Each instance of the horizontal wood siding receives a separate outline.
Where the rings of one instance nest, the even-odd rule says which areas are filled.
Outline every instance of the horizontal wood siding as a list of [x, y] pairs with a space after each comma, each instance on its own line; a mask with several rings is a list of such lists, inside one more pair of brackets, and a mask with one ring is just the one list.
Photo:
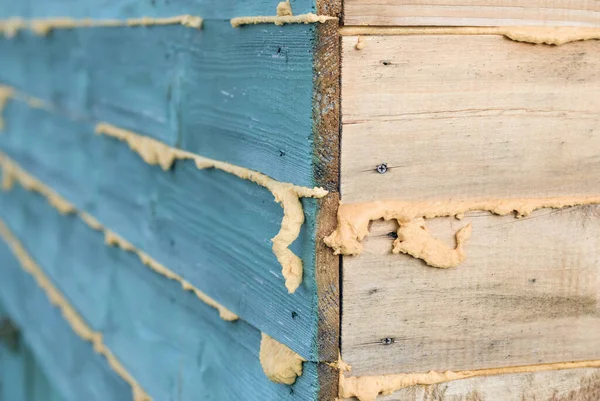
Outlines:
[[[155, 273], [142, 264], [134, 254], [104, 245], [103, 235], [91, 229], [74, 215], [62, 216], [42, 197], [17, 186], [10, 192], [0, 194], [0, 216], [24, 245], [29, 253], [93, 329], [103, 333], [103, 341], [148, 393], [156, 400], [195, 400], [200, 399], [233, 400], [296, 400], [315, 399], [318, 389], [315, 363], [304, 363], [304, 373], [292, 387], [273, 383], [265, 376], [259, 363], [260, 331], [243, 321], [229, 322], [222, 320], [214, 309], [199, 301], [192, 293], [182, 291], [179, 284]], [[18, 309], [11, 311], [17, 318], [41, 319], [41, 326], [22, 324], [24, 332], [40, 336], [66, 324], [57, 309], [51, 307], [31, 278], [14, 263], [1, 266], [11, 283], [17, 283], [18, 278], [28, 285], [26, 289], [18, 285], [0, 287], [0, 297], [10, 303], [27, 305], [30, 309], [25, 311]], [[87, 354], [78, 355], [67, 361], [78, 365], [98, 358], [103, 369], [109, 369], [106, 361], [78, 337], [70, 332], [68, 327], [53, 336], [52, 350], [45, 350], [46, 344], [38, 341], [40, 359], [49, 358], [44, 352], [70, 353], [79, 344], [88, 349]], [[104, 379], [88, 376], [80, 385], [105, 391]], [[131, 399], [129, 386], [125, 385], [127, 393], [123, 395], [101, 397], [97, 395], [70, 399], [109, 400]], [[59, 371], [56, 378], [75, 391], [72, 373], [61, 375]], [[56, 318], [50, 322], [38, 316], [45, 306]], [[2, 260], [10, 260], [9, 255], [2, 244]], [[53, 359], [45, 359], [48, 364], [59, 363]], [[25, 302], [32, 294], [39, 294]]]
[[292, 248], [294, 252], [304, 258], [304, 281], [295, 294], [288, 294], [281, 272], [281, 266], [273, 254], [271, 239], [279, 230], [283, 212], [269, 191], [255, 184], [217, 170], [198, 170], [192, 161], [178, 162], [169, 172], [147, 164], [124, 143], [110, 137], [94, 135], [94, 124], [70, 120], [57, 114], [28, 107], [24, 102], [10, 102], [5, 111], [7, 128], [0, 138], [0, 148], [30, 173], [55, 190], [79, 209], [88, 212], [104, 225], [220, 303], [258, 328], [291, 347], [307, 359], [316, 360], [316, 333], [317, 321], [316, 288], [313, 263], [316, 201], [304, 200], [306, 219], [301, 235]]
[[459, 2], [452, 0], [344, 0], [345, 25], [398, 25], [421, 26], [433, 25], [448, 26], [491, 26], [554, 25], [577, 26], [600, 26], [600, 4], [593, 0], [547, 0], [539, 1], [517, 0], [463, 0]]
[[[559, 211], [542, 210], [527, 218], [516, 220], [513, 216], [500, 217], [479, 213], [468, 214], [462, 222], [450, 218], [427, 220], [427, 227], [437, 237], [451, 245], [455, 231], [471, 222], [474, 233], [467, 244], [467, 260], [455, 269], [435, 269], [407, 255], [392, 255], [390, 251], [393, 239], [387, 234], [396, 230], [395, 224], [374, 223], [370, 235], [365, 241], [365, 252], [358, 257], [344, 257], [344, 289], [342, 341], [343, 359], [352, 366], [352, 376], [408, 372], [464, 370], [568, 361], [600, 359], [600, 315], [599, 311], [600, 259], [597, 249], [600, 239], [600, 210], [596, 205]], [[384, 338], [395, 339], [391, 345], [381, 344]]]
[[[361, 38], [365, 46], [361, 51], [355, 49], [356, 37], [343, 37], [343, 83], [342, 198], [345, 203], [390, 198], [409, 200], [514, 197], [540, 197], [570, 195], [598, 195], [600, 162], [596, 150], [600, 143], [600, 132], [597, 128], [600, 100], [600, 41], [578, 42], [558, 47], [540, 46], [514, 42], [499, 36], [416, 36], [374, 36]], [[377, 173], [376, 166], [386, 162], [389, 170], [384, 174]]]
[[[275, 15], [278, 0], [124, 0], [82, 0], [78, 1], [62, 0], [54, 0], [50, 2], [41, 0], [22, 0], [18, 1], [0, 0], [0, 18], [18, 17], [31, 18], [56, 17], [87, 18], [133, 18], [145, 16], [154, 17], [165, 17], [186, 14], [194, 15], [209, 19], [222, 20], [242, 16], [265, 15]], [[314, 12], [318, 9], [316, 0], [291, 0], [292, 7], [296, 14]], [[322, 12], [329, 9], [321, 7]]]
[[[115, 400], [131, 400], [131, 388], [108, 365], [105, 359], [94, 351], [92, 345], [84, 341], [74, 333], [57, 308], [50, 303], [45, 294], [37, 285], [34, 279], [23, 270], [5, 243], [0, 240], [0, 271], [3, 279], [11, 285], [0, 285], [0, 300], [7, 311], [20, 328], [24, 339], [30, 346], [33, 353], [52, 384], [63, 396], [65, 401], [86, 400], [94, 401]], [[7, 210], [2, 207], [0, 211], [6, 214]]]
[[160, 140], [170, 145], [209, 157], [259, 171], [277, 180], [308, 186], [314, 186], [313, 172], [318, 166], [313, 157], [313, 117], [312, 113], [314, 25], [291, 25], [283, 27], [269, 25], [232, 28], [228, 21], [208, 21], [202, 30], [176, 26], [141, 28], [102, 28], [55, 31], [45, 38], [24, 32], [12, 39], [0, 38], [0, 53], [11, 57], [0, 57], [0, 82], [47, 101], [69, 113], [107, 122]]
[[379, 396], [376, 401], [495, 401], [499, 400], [512, 401], [594, 401], [600, 397], [600, 369], [574, 369], [561, 371], [515, 374], [475, 378], [462, 380], [430, 386], [417, 386], [404, 389], [387, 396]]
[[[598, 92], [600, 88], [600, 41], [572, 43], [556, 47], [517, 43], [498, 36], [370, 36], [361, 38], [364, 48], [356, 50], [357, 37], [343, 37], [342, 96], [343, 115], [341, 197], [344, 203], [389, 199], [449, 201], [463, 199], [598, 195], [600, 163], [596, 150], [600, 144]], [[594, 205], [560, 210], [541, 210], [524, 219], [473, 211], [460, 221], [452, 217], [424, 221], [431, 234], [453, 247], [456, 231], [471, 222], [474, 231], [465, 247], [466, 261], [454, 269], [435, 269], [408, 255], [391, 255], [395, 224], [373, 223], [363, 255], [343, 258], [342, 356], [353, 368], [350, 376], [396, 373], [459, 370], [598, 359], [600, 320], [598, 291], [600, 280], [600, 261], [597, 249], [600, 242], [599, 209]], [[389, 169], [381, 175], [375, 169], [384, 162]], [[512, 379], [498, 378], [499, 387]]]

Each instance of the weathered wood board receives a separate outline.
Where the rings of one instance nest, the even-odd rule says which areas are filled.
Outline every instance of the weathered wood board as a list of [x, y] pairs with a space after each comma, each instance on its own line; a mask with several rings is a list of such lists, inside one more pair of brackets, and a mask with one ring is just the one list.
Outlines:
[[514, 374], [467, 379], [430, 386], [416, 386], [400, 390], [390, 395], [377, 397], [377, 401], [519, 401], [595, 401], [600, 399], [600, 371], [596, 369], [575, 369], [561, 371]]
[[[292, 295], [285, 288], [280, 265], [273, 254], [271, 239], [278, 231], [283, 213], [270, 192], [252, 183], [216, 170], [198, 170], [192, 161], [178, 162], [173, 170], [166, 172], [159, 167], [147, 164], [123, 142], [104, 136], [95, 135], [93, 123], [73, 121], [58, 114], [30, 108], [24, 102], [11, 102], [4, 111], [9, 123], [0, 138], [0, 148], [28, 172], [45, 183], [78, 208], [89, 213], [106, 226], [128, 241], [261, 330], [276, 337], [310, 359], [316, 359], [315, 328], [317, 317], [314, 313], [313, 293], [315, 289], [314, 272], [310, 259], [306, 259], [303, 285]], [[313, 236], [307, 229], [314, 221], [309, 214], [302, 234], [293, 248], [299, 255], [312, 254]], [[315, 201], [305, 201], [307, 213], [314, 213]]]
[[[365, 252], [358, 257], [344, 257], [342, 352], [344, 360], [353, 366], [352, 376], [408, 372], [463, 370], [581, 360], [600, 359], [600, 256], [596, 250], [600, 244], [600, 207], [589, 206], [558, 211], [540, 210], [528, 218], [516, 219], [511, 216], [499, 217], [481, 213], [470, 214], [461, 221], [450, 218], [427, 220], [426, 225], [432, 233], [452, 246], [453, 236], [457, 229], [471, 223], [474, 230], [466, 249], [467, 259], [457, 269], [435, 269], [407, 255], [392, 255], [390, 232], [395, 231], [395, 223], [373, 224], [370, 236], [365, 241]], [[394, 342], [388, 346], [381, 343], [384, 338], [393, 338]]]
[[[176, 26], [141, 28], [102, 28], [71, 30], [57, 30], [45, 38], [24, 31], [12, 39], [0, 39], [0, 54], [10, 54], [12, 57], [0, 57], [0, 84], [9, 85], [24, 93], [47, 101], [66, 114], [109, 123], [159, 140], [171, 146], [259, 171], [275, 179], [306, 186], [316, 185], [313, 179], [314, 162], [311, 143], [313, 128], [313, 52], [316, 27], [309, 25], [231, 27], [229, 21], [207, 21], [202, 30]], [[255, 99], [270, 99], [262, 102]]]
[[[177, 399], [255, 400], [332, 399], [337, 392], [337, 371], [320, 361], [334, 361], [338, 355], [339, 336], [338, 260], [319, 241], [332, 227], [333, 210], [338, 200], [339, 132], [339, 45], [336, 21], [320, 24], [230, 26], [230, 17], [274, 15], [278, 1], [101, 1], [9, 2], [0, 0], [0, 17], [121, 19], [189, 14], [205, 18], [202, 30], [175, 25], [131, 28], [54, 29], [43, 37], [23, 29], [14, 37], [0, 37], [0, 84], [14, 87], [21, 96], [33, 96], [52, 106], [51, 111], [34, 108], [40, 104], [9, 99], [1, 113], [6, 126], [0, 146], [14, 160], [81, 210], [89, 212], [106, 226], [240, 316], [239, 323], [222, 322], [215, 311], [173, 282], [148, 270], [134, 255], [115, 257], [121, 250], [105, 247], [102, 236], [71, 216], [60, 216], [35, 193], [18, 190], [0, 195], [1, 215], [70, 298], [74, 306], [102, 331], [114, 352], [156, 400]], [[147, 164], [124, 143], [94, 134], [95, 123], [109, 123], [159, 140], [172, 147], [263, 173], [277, 180], [307, 187], [322, 186], [331, 191], [331, 199], [302, 201], [305, 220], [300, 236], [290, 248], [304, 261], [303, 285], [292, 295], [283, 287], [282, 268], [273, 255], [271, 238], [279, 231], [283, 213], [270, 192], [251, 182], [211, 169], [201, 171], [191, 162], [177, 162], [168, 172]], [[265, 376], [258, 359], [261, 331], [272, 336], [306, 358], [303, 374], [292, 387], [274, 383]], [[104, 386], [102, 374], [92, 374], [81, 388], [69, 387], [68, 376], [58, 369], [52, 380], [60, 382], [69, 399], [127, 400], [131, 395], [89, 394], [90, 388]], [[60, 333], [54, 339], [34, 338], [34, 353], [52, 367], [52, 356], [44, 349], [73, 342], [71, 365], [96, 357], [78, 349], [89, 345]], [[341, 9], [339, 0], [291, 0], [294, 13], [337, 14]], [[50, 307], [31, 302], [29, 310], [13, 307], [10, 313], [21, 319], [25, 330], [36, 335], [35, 310]], [[23, 298], [0, 285], [0, 294], [11, 306], [21, 303]], [[107, 386], [107, 392], [128, 388], [119, 382]], [[8, 269], [10, 256], [2, 253], [0, 259]]]
[[514, 26], [533, 25], [600, 26], [600, 4], [593, 0], [547, 0], [539, 1], [515, 0], [464, 0], [459, 2], [451, 0], [344, 0], [344, 21], [346, 25], [401, 25], [424, 26], [430, 25], [449, 26], [495, 26], [510, 25]]
[[[277, 0], [222, 0], [218, 1], [206, 0], [148, 0], [144, 1], [132, 0], [81, 0], [76, 2], [65, 0], [42, 1], [38, 0], [21, 0], [17, 1], [0, 0], [0, 18], [20, 17], [27, 18], [37, 18], [60, 17], [104, 19], [111, 18], [138, 18], [143, 16], [154, 17], [168, 17], [178, 15], [188, 14], [201, 17], [208, 20], [224, 20], [242, 16], [267, 15], [275, 15]], [[334, 14], [339, 10], [338, 0], [291, 0], [292, 6], [296, 14], [315, 12]]]
[[[343, 37], [342, 94], [343, 115], [341, 193], [343, 203], [383, 199], [426, 200], [435, 199], [526, 198], [598, 194], [600, 163], [598, 155], [600, 103], [600, 41], [572, 43], [559, 47], [539, 46], [513, 42], [500, 36], [431, 36], [364, 36], [362, 50], [356, 50], [357, 37]], [[598, 207], [591, 206], [561, 210], [541, 210], [526, 219], [471, 212], [462, 222], [450, 217], [425, 221], [434, 235], [453, 247], [455, 231], [471, 222], [474, 231], [466, 247], [467, 260], [454, 270], [434, 269], [407, 255], [391, 255], [393, 224], [374, 223], [363, 254], [343, 259], [342, 357], [353, 367], [352, 376], [396, 373], [476, 369], [600, 358], [600, 290], [600, 228]], [[384, 162], [389, 166], [385, 174], [376, 173], [376, 166]], [[381, 343], [386, 337], [395, 339], [389, 346]]]
[[[499, 36], [368, 36], [361, 39], [366, 45], [361, 51], [355, 49], [356, 37], [343, 37], [343, 86], [342, 195], [344, 203], [377, 199], [398, 198], [415, 200], [456, 198], [535, 197], [570, 195], [597, 195], [600, 182], [600, 170], [598, 117], [600, 108], [600, 41], [579, 42], [555, 47], [517, 43]], [[378, 174], [375, 167], [386, 162], [389, 168], [386, 174]]]

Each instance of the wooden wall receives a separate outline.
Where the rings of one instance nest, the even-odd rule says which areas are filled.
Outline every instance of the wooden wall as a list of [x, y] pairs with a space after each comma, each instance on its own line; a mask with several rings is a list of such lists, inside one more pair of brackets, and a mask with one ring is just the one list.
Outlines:
[[[423, 201], [451, 204], [456, 201], [598, 196], [600, 88], [600, 41], [592, 40], [552, 46], [516, 42], [498, 34], [462, 34], [450, 26], [571, 25], [599, 25], [597, 2], [487, 2], [467, 1], [461, 6], [439, 1], [424, 3], [347, 0], [342, 35], [342, 124], [341, 197], [343, 204], [367, 202], [392, 199], [414, 202], [416, 210]], [[599, 285], [600, 281], [598, 206], [586, 205], [559, 210], [541, 209], [526, 217], [496, 216], [483, 210], [462, 215], [424, 220], [425, 228], [453, 249], [457, 230], [471, 223], [473, 232], [465, 248], [466, 260], [456, 268], [438, 269], [406, 254], [392, 254], [392, 244], [397, 237], [398, 223], [373, 221], [361, 255], [343, 257], [342, 359], [353, 367], [346, 377], [377, 377], [390, 374], [459, 371], [600, 359]], [[475, 378], [427, 386], [411, 386], [376, 400], [589, 400], [598, 398], [597, 369], [513, 374]], [[411, 25], [437, 25], [449, 27], [440, 35], [430, 28], [401, 29]], [[388, 167], [384, 174], [376, 170], [383, 163]]]
[[500, 26], [505, 25], [512, 26], [535, 25], [562, 26], [600, 26], [600, 5], [594, 0], [547, 0], [534, 2], [525, 0], [467, 0], [459, 2], [448, 0], [345, 0], [344, 5], [345, 25], [382, 25], [389, 26], [393, 25], [414, 26]]
[[[11, 98], [2, 113], [6, 128], [0, 136], [0, 150], [57, 193], [239, 316], [239, 322], [223, 322], [216, 311], [170, 280], [151, 271], [134, 255], [105, 245], [102, 234], [85, 225], [76, 215], [60, 215], [42, 196], [19, 187], [0, 194], [0, 217], [92, 328], [103, 333], [107, 345], [155, 400], [179, 399], [260, 400], [329, 399], [336, 392], [337, 372], [320, 362], [337, 360], [339, 323], [337, 258], [316, 247], [324, 233], [320, 210], [335, 208], [335, 202], [302, 199], [305, 223], [292, 249], [304, 261], [303, 285], [292, 295], [286, 290], [279, 263], [273, 254], [271, 240], [279, 230], [283, 212], [267, 189], [216, 170], [198, 170], [192, 161], [178, 162], [168, 171], [147, 164], [123, 142], [93, 133], [97, 122], [106, 122], [158, 140], [170, 146], [264, 173], [276, 180], [307, 187], [324, 186], [337, 198], [339, 68], [337, 48], [337, 20], [327, 24], [258, 25], [233, 28], [228, 20], [232, 17], [275, 14], [277, 2], [156, 1], [148, 2], [37, 2], [0, 2], [1, 17], [41, 18], [54, 16], [108, 18], [163, 17], [189, 13], [205, 18], [202, 30], [179, 26], [129, 28], [57, 29], [43, 37], [24, 30], [13, 38], [0, 38], [0, 83], [53, 106], [51, 111]], [[6, 285], [0, 286], [0, 298], [27, 334], [41, 330], [36, 315], [47, 312], [49, 338], [32, 338], [32, 350], [47, 372], [58, 361], [50, 352], [73, 352], [51, 378], [65, 399], [126, 399], [121, 378], [113, 377], [105, 360], [73, 334], [66, 335], [68, 327], [28, 276], [21, 272], [8, 249], [3, 248], [0, 260], [8, 281], [22, 283], [23, 292]], [[306, 358], [303, 374], [292, 387], [270, 382], [261, 370], [258, 356], [262, 331]], [[292, 0], [294, 13], [336, 13], [340, 7], [333, 1]], [[80, 385], [71, 384], [69, 377], [77, 365], [90, 363], [90, 371], [82, 370]], [[40, 294], [28, 301], [27, 292]]]

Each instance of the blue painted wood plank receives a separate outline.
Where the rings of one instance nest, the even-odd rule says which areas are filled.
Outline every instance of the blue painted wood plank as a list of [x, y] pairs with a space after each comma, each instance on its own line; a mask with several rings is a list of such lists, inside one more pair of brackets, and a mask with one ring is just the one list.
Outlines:
[[4, 241], [0, 241], [0, 275], [6, 280], [0, 287], [0, 300], [6, 309], [22, 331], [22, 335], [51, 381], [67, 401], [94, 400], [102, 401], [111, 400], [131, 400], [131, 388], [109, 368], [105, 359], [94, 352], [90, 343], [85, 342], [75, 335], [57, 308], [52, 306], [41, 289], [37, 285], [32, 277], [23, 271]]
[[[193, 162], [177, 162], [172, 170], [165, 172], [160, 167], [148, 165], [124, 143], [110, 137], [94, 135], [94, 125], [85, 122], [74, 121], [44, 110], [31, 108], [21, 102], [10, 102], [5, 109], [6, 130], [0, 137], [0, 148], [27, 170], [78, 207], [96, 217], [102, 223], [238, 315], [279, 341], [286, 344], [307, 359], [316, 361], [317, 309], [314, 261], [316, 202], [311, 199], [303, 200], [306, 222], [298, 239], [290, 248], [304, 260], [304, 276], [302, 286], [292, 295], [285, 288], [280, 265], [272, 252], [270, 239], [278, 232], [283, 214], [281, 207], [274, 202], [272, 194], [262, 187], [217, 170], [198, 170]], [[19, 202], [5, 206], [14, 214], [24, 207]], [[72, 249], [73, 254], [93, 251]], [[59, 243], [55, 243], [55, 252], [60, 250]]]
[[[105, 343], [126, 368], [156, 401], [169, 400], [261, 401], [266, 400], [317, 400], [318, 382], [315, 363], [304, 363], [304, 373], [292, 387], [270, 382], [263, 373], [258, 359], [260, 332], [244, 321], [228, 322], [221, 320], [215, 310], [200, 301], [191, 293], [182, 291], [179, 285], [148, 269], [133, 254], [103, 245], [103, 235], [87, 227], [76, 215], [62, 216], [48, 204], [43, 197], [16, 186], [13, 191], [0, 194], [0, 216], [56, 285], [78, 310], [94, 330], [103, 332]], [[0, 245], [0, 265], [8, 258]], [[28, 291], [11, 294], [24, 299]], [[1, 285], [0, 292], [7, 292]]]
[[313, 64], [316, 29], [315, 25], [259, 25], [233, 29], [228, 22], [208, 21], [202, 31], [176, 26], [168, 26], [149, 28], [110, 28], [58, 30], [47, 37], [41, 37], [25, 32], [13, 39], [0, 39], [0, 82], [16, 87], [25, 92], [48, 101], [68, 111], [154, 137], [166, 143], [204, 156], [249, 168], [266, 174], [277, 180], [310, 187], [315, 185], [314, 171], [317, 167], [313, 154]]
[[[50, 0], [0, 0], [0, 18], [7, 18], [17, 16], [28, 18], [39, 18], [57, 16], [62, 16], [76, 18], [133, 18], [142, 16], [163, 17], [185, 14], [197, 15], [207, 19], [230, 19], [234, 17], [250, 15], [274, 15], [279, 0], [142, 0]], [[290, 0], [296, 14], [316, 11], [315, 0]]]
[[[0, 401], [61, 401], [63, 398], [49, 381], [31, 351], [28, 344], [21, 337], [16, 348], [0, 342]], [[0, 303], [0, 319], [10, 318]]]

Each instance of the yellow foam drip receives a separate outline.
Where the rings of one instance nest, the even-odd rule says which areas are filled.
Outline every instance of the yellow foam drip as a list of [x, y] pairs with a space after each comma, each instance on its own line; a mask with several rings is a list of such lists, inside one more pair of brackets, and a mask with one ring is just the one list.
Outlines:
[[271, 381], [278, 383], [290, 385], [294, 384], [298, 376], [302, 376], [302, 363], [306, 360], [286, 346], [273, 339], [264, 333], [262, 333], [259, 358], [264, 372]]
[[423, 260], [431, 266], [444, 268], [456, 266], [465, 259], [463, 246], [471, 234], [471, 225], [464, 227], [456, 233], [457, 248], [453, 250], [418, 226], [424, 224], [420, 219], [415, 226], [415, 219], [456, 216], [461, 216], [470, 211], [486, 211], [499, 215], [505, 215], [515, 212], [518, 217], [526, 216], [538, 209], [548, 208], [557, 209], [579, 205], [600, 204], [600, 196], [568, 196], [562, 197], [508, 199], [467, 200], [459, 201], [413, 201], [387, 200], [340, 205], [337, 216], [338, 224], [334, 232], [324, 239], [325, 244], [332, 248], [335, 254], [357, 255], [363, 252], [361, 241], [369, 234], [369, 222], [380, 219], [395, 220], [399, 223], [398, 238], [394, 243], [394, 253], [406, 253]]
[[145, 265], [157, 273], [180, 283], [185, 290], [193, 292], [201, 301], [218, 310], [221, 318], [228, 321], [238, 320], [238, 316], [198, 289], [194, 287], [186, 281], [180, 276], [153, 259], [145, 253], [136, 248], [130, 243], [105, 227], [94, 217], [84, 212], [79, 211], [71, 204], [50, 188], [34, 177], [25, 171], [6, 155], [0, 151], [0, 163], [3, 173], [2, 189], [7, 190], [11, 190], [15, 182], [19, 182], [26, 189], [42, 194], [48, 201], [53, 206], [62, 214], [75, 213], [89, 226], [93, 229], [104, 233], [106, 245], [118, 247], [125, 251], [132, 252], [136, 254]]
[[277, 13], [276, 11], [277, 16], [292, 16], [293, 14], [290, 2], [290, 0], [285, 0], [287, 1], [280, 2], [277, 6]]
[[38, 19], [26, 20], [19, 18], [14, 18], [0, 21], [0, 33], [12, 38], [19, 30], [28, 29], [32, 30], [35, 34], [43, 36], [56, 29], [71, 29], [82, 28], [105, 27], [130, 27], [166, 25], [181, 25], [192, 28], [201, 29], [203, 24], [203, 19], [197, 16], [187, 15], [181, 15], [172, 17], [158, 18], [144, 17], [121, 20], [114, 19], [110, 20], [97, 20], [89, 18], [76, 19], [65, 17], [58, 17], [43, 19]]
[[284, 213], [279, 233], [272, 240], [274, 253], [281, 265], [286, 287], [290, 293], [294, 293], [302, 281], [303, 270], [301, 259], [288, 248], [297, 238], [304, 220], [303, 208], [299, 198], [306, 197], [320, 198], [328, 194], [323, 188], [308, 188], [286, 183], [279, 182], [261, 173], [227, 163], [210, 159], [178, 149], [172, 148], [161, 142], [151, 138], [104, 123], [96, 125], [96, 133], [109, 136], [127, 143], [132, 150], [139, 154], [146, 163], [160, 166], [165, 170], [170, 169], [175, 160], [193, 160], [198, 169], [205, 169], [214, 168], [236, 176], [236, 177], [253, 182], [267, 189], [273, 194], [275, 201], [282, 206]]
[[142, 388], [103, 342], [102, 333], [93, 331], [58, 289], [57, 289], [31, 257], [19, 241], [12, 233], [3, 221], [0, 219], [0, 235], [11, 249], [13, 253], [20, 263], [22, 268], [34, 278], [39, 286], [46, 294], [51, 303], [56, 306], [61, 310], [63, 316], [69, 324], [75, 333], [85, 340], [91, 342], [95, 351], [105, 357], [112, 369], [128, 383], [132, 389], [132, 394], [134, 401], [151, 401], [152, 399]]
[[346, 26], [339, 29], [340, 35], [345, 36], [374, 35], [499, 35], [515, 41], [535, 44], [562, 45], [570, 42], [600, 39], [600, 28], [590, 27], [533, 26], [483, 27], [397, 27], [367, 26], [363, 27], [357, 26]]
[[529, 373], [569, 369], [590, 368], [600, 368], [600, 359], [591, 361], [566, 362], [510, 367], [474, 370], [470, 371], [451, 371], [441, 372], [431, 371], [427, 373], [395, 374], [372, 376], [347, 377], [340, 371], [339, 397], [343, 399], [355, 397], [360, 401], [375, 401], [378, 395], [388, 395], [403, 388], [418, 385], [432, 385], [457, 380], [476, 377], [509, 374]]

